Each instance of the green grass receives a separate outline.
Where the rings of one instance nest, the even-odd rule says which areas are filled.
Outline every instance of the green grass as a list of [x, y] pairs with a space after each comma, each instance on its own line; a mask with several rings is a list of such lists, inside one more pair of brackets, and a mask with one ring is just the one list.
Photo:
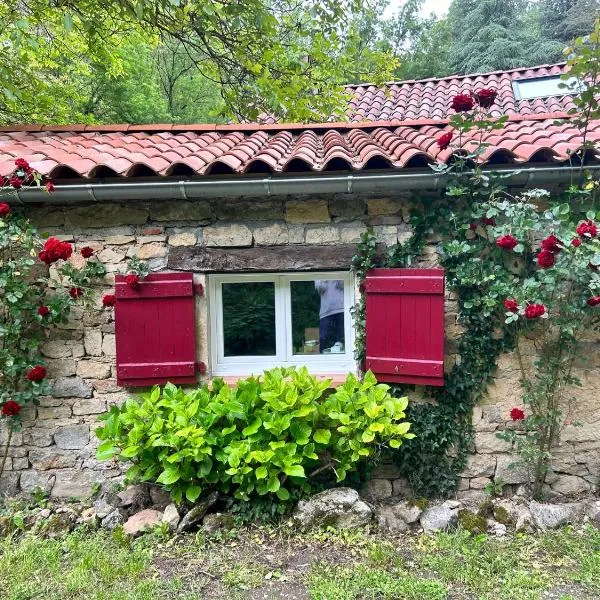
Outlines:
[[151, 565], [151, 551], [140, 544], [132, 545], [119, 540], [117, 536], [79, 531], [61, 540], [44, 540], [28, 535], [13, 543], [8, 539], [0, 540], [0, 597], [7, 600], [65, 600], [69, 599], [104, 600], [151, 600], [164, 597], [193, 599], [191, 596], [183, 596], [178, 593], [183, 586], [179, 580], [163, 581], [155, 578]]
[[308, 582], [311, 598], [315, 600], [396, 600], [400, 598], [407, 600], [445, 600], [447, 596], [446, 586], [438, 582], [408, 575], [400, 576], [379, 568], [370, 568], [362, 565], [355, 567], [335, 567], [325, 564], [318, 564], [311, 569]]
[[120, 533], [77, 531], [60, 540], [45, 540], [28, 533], [0, 540], [0, 600], [206, 600], [268, 597], [269, 586], [278, 586], [279, 594], [288, 585], [303, 589], [312, 600], [543, 600], [551, 589], [553, 598], [575, 600], [600, 598], [600, 532], [590, 527], [494, 539], [485, 536], [471, 537], [465, 532], [427, 536], [409, 535], [390, 537], [358, 531], [342, 532], [327, 530], [303, 534], [284, 524], [277, 527], [253, 527], [239, 530], [229, 540], [192, 535], [174, 539], [152, 533], [132, 543]]

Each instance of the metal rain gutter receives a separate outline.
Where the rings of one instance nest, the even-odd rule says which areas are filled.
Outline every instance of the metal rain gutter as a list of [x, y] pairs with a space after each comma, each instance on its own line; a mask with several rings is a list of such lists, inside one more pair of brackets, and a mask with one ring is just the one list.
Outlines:
[[[453, 175], [435, 173], [429, 169], [410, 173], [389, 173], [289, 176], [273, 176], [258, 178], [188, 180], [144, 181], [126, 181], [114, 183], [99, 182], [56, 185], [54, 193], [49, 194], [41, 188], [23, 188], [16, 193], [16, 202], [62, 204], [93, 202], [135, 201], [176, 199], [191, 200], [219, 197], [250, 197], [280, 195], [292, 195], [375, 192], [441, 190], [449, 183]], [[485, 174], [500, 173], [509, 175], [510, 184], [517, 187], [575, 182], [578, 178], [580, 167], [576, 166], [556, 167], [529, 167], [521, 169], [493, 168], [483, 170]], [[600, 165], [590, 165], [585, 167], [587, 171], [600, 172]]]

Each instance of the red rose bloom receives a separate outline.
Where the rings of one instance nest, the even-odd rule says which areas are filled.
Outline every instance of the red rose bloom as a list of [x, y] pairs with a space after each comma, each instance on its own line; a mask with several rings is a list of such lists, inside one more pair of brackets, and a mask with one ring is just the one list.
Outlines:
[[15, 161], [15, 163], [16, 167], [20, 169], [29, 170], [30, 168], [29, 164], [28, 163], [25, 159], [21, 158], [20, 158]]
[[53, 182], [49, 181], [48, 180], [45, 184], [45, 188], [47, 192], [53, 192], [55, 189]]
[[453, 98], [451, 108], [457, 112], [465, 112], [471, 110], [474, 106], [474, 101], [473, 97], [469, 94], [459, 94]]
[[125, 277], [125, 281], [128, 286], [134, 288], [138, 287], [139, 285], [139, 277], [137, 274], [131, 273]]
[[504, 302], [504, 307], [507, 311], [512, 312], [518, 312], [519, 308], [519, 306], [518, 302], [514, 299], [506, 299]]
[[496, 223], [494, 218], [488, 218], [486, 217], [482, 219], [483, 224], [487, 226], [494, 226]]
[[74, 299], [76, 299], [79, 297], [83, 295], [83, 291], [81, 288], [77, 287], [71, 287], [69, 291], [69, 295]]
[[542, 304], [529, 304], [525, 310], [525, 317], [529, 319], [533, 319], [541, 317], [546, 313], [546, 307]]
[[469, 228], [473, 231], [475, 231], [476, 230], [478, 226], [477, 223], [473, 223], [475, 222], [471, 223], [470, 222]]
[[488, 108], [492, 106], [497, 96], [497, 92], [493, 89], [489, 88], [485, 88], [477, 91], [474, 94], [476, 100], [479, 105], [483, 108]]
[[600, 296], [594, 296], [596, 297], [592, 297], [587, 300], [587, 304], [592, 307], [594, 307], [598, 305], [600, 305]]
[[550, 235], [541, 242], [542, 250], [547, 251], [553, 253], [559, 253], [561, 250], [560, 244], [560, 240], [554, 235]]
[[50, 312], [50, 310], [48, 306], [43, 305], [39, 307], [37, 311], [38, 315], [42, 316], [43, 317], [47, 316]]
[[12, 417], [17, 415], [21, 410], [21, 405], [15, 401], [11, 400], [7, 400], [9, 401], [4, 402], [0, 410], [1, 414], [5, 417]]
[[552, 252], [545, 250], [540, 251], [537, 256], [538, 265], [542, 268], [548, 268], [553, 266], [555, 262], [554, 254]]
[[23, 184], [23, 180], [19, 177], [15, 175], [10, 177], [9, 182], [9, 183], [12, 187], [16, 189], [20, 189], [21, 188]]
[[27, 375], [27, 379], [33, 382], [40, 382], [46, 377], [47, 371], [45, 367], [41, 365], [37, 365], [28, 371]]
[[103, 296], [102, 301], [103, 306], [108, 307], [112, 307], [116, 304], [116, 299], [114, 294], [107, 294]]
[[496, 241], [497, 246], [503, 249], [511, 251], [517, 246], [518, 240], [514, 236], [510, 235], [506, 235], [499, 237]]
[[577, 247], [581, 246], [581, 239], [579, 238], [575, 238], [571, 241], [571, 245], [575, 247]]
[[437, 143], [441, 151], [448, 148], [453, 137], [453, 135], [452, 131], [448, 131], [442, 135], [438, 138], [437, 139]]
[[586, 220], [579, 224], [576, 231], [580, 237], [588, 237], [592, 238], [597, 236], [598, 230], [596, 224], [590, 220]]
[[94, 250], [91, 247], [87, 246], [83, 248], [82, 248], [80, 252], [83, 258], [89, 258], [94, 254]]
[[0, 218], [3, 218], [9, 215], [11, 211], [11, 207], [6, 203], [0, 203]]
[[519, 421], [525, 419], [525, 414], [523, 410], [515, 407], [515, 408], [511, 409], [510, 414], [510, 418], [514, 421]]
[[45, 242], [43, 249], [38, 255], [40, 259], [43, 262], [49, 265], [61, 259], [66, 260], [72, 255], [72, 247], [70, 243], [66, 242], [62, 242], [56, 238], [52, 237]]

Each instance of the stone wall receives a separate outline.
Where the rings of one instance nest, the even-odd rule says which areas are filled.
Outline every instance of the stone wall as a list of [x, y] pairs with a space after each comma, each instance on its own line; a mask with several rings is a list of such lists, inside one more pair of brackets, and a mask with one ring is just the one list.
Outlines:
[[[112, 289], [115, 273], [124, 272], [128, 257], [137, 256], [147, 261], [153, 272], [173, 267], [172, 258], [186, 248], [241, 248], [307, 244], [327, 246], [356, 243], [367, 226], [372, 226], [379, 241], [388, 246], [404, 241], [412, 234], [409, 224], [410, 198], [402, 195], [380, 196], [335, 195], [326, 197], [282, 197], [235, 200], [136, 202], [96, 205], [44, 206], [31, 209], [30, 216], [43, 233], [73, 242], [78, 247], [90, 245], [107, 268], [106, 286], [97, 292], [96, 309], [87, 313], [75, 310], [69, 323], [53, 332], [43, 347], [54, 395], [41, 400], [40, 406], [26, 409], [22, 431], [14, 437], [0, 491], [28, 493], [39, 487], [58, 497], [82, 496], [88, 493], [93, 484], [120, 478], [121, 472], [113, 462], [99, 463], [94, 459], [96, 418], [111, 404], [124, 402], [129, 393], [115, 385], [115, 341], [112, 311], [101, 310], [100, 297]], [[497, 375], [484, 402], [474, 410], [475, 450], [459, 487], [459, 497], [476, 497], [494, 476], [514, 485], [523, 482], [523, 474], [507, 467], [513, 461], [506, 445], [494, 433], [507, 427], [508, 410], [518, 402], [518, 379], [514, 360], [509, 355], [501, 359]], [[585, 387], [576, 391], [574, 415], [585, 424], [581, 427], [567, 426], [557, 455], [556, 472], [550, 478], [554, 492], [567, 494], [587, 492], [595, 487], [599, 470], [600, 430], [595, 398], [600, 390], [600, 358], [592, 366], [581, 365], [580, 374]], [[390, 464], [375, 471], [370, 492], [381, 498], [406, 492], [406, 486]], [[449, 294], [446, 301], [447, 369], [454, 365], [454, 341], [459, 333], [456, 300]], [[206, 297], [198, 301], [198, 359], [209, 365]], [[436, 266], [436, 239], [432, 239], [422, 256], [421, 266]], [[590, 340], [590, 357], [597, 353], [599, 340]], [[411, 399], [419, 400], [418, 390]], [[0, 430], [0, 444], [5, 434]]]

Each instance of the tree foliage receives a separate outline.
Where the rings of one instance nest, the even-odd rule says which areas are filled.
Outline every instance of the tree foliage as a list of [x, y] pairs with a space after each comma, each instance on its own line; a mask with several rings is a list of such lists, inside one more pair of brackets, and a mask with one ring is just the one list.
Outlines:
[[[144, 53], [132, 54], [129, 39], [142, 35], [154, 44], [160, 35], [163, 44], [158, 56], [161, 83], [166, 84], [167, 105], [173, 110], [177, 101], [172, 90], [173, 72], [165, 78], [165, 67], [172, 71], [171, 59], [175, 59], [175, 69], [186, 73], [192, 70], [219, 90], [228, 113], [240, 119], [253, 119], [265, 111], [293, 121], [322, 119], [343, 105], [345, 100], [344, 83], [353, 78], [380, 81], [390, 77], [395, 62], [393, 57], [377, 49], [359, 48], [360, 32], [354, 25], [356, 15], [370, 8], [370, 2], [326, 0], [302, 2], [298, 0], [190, 1], [154, 0], [88, 0], [64, 5], [46, 0], [32, 0], [25, 5], [14, 2], [2, 4], [0, 13], [4, 26], [0, 39], [0, 69], [3, 85], [0, 89], [0, 117], [6, 122], [44, 120], [59, 122], [94, 115], [81, 110], [87, 95], [81, 79], [95, 82], [98, 68], [110, 78], [120, 76], [133, 63], [143, 71]], [[368, 54], [369, 60], [356, 60], [356, 52], [348, 52], [347, 47]], [[165, 63], [164, 52], [171, 53]]]

